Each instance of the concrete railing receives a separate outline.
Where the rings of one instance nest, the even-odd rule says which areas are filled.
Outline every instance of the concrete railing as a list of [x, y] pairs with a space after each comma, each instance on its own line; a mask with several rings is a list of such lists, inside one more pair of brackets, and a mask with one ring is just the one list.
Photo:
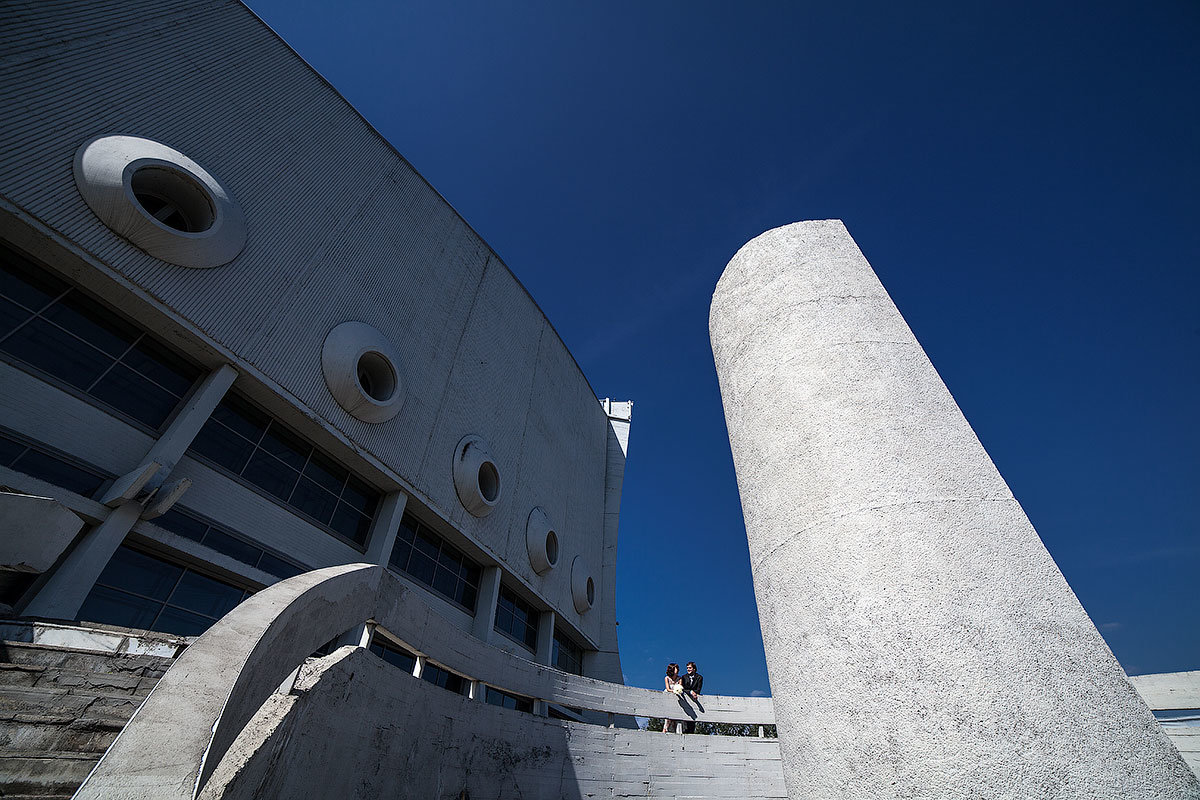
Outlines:
[[771, 699], [703, 695], [699, 702], [661, 692], [620, 685], [561, 672], [494, 648], [447, 623], [417, 593], [379, 565], [353, 564], [317, 570], [282, 581], [247, 599], [200, 637], [176, 660], [74, 796], [80, 798], [148, 797], [190, 799], [197, 796], [228, 749], [262, 704], [316, 648], [368, 621], [419, 654], [466, 677], [498, 689], [542, 701], [604, 713], [760, 725], [775, 723]]

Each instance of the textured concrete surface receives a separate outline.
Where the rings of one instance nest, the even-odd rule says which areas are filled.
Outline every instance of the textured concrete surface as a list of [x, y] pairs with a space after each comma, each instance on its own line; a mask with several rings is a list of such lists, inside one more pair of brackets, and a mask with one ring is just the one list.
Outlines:
[[[0, 633], [0, 796], [62, 798], [71, 796], [169, 665], [168, 658], [143, 654], [129, 655], [114, 650], [94, 651], [22, 640], [39, 638], [33, 627], [9, 624]], [[151, 641], [133, 650], [153, 649], [159, 642]]]
[[939, 798], [1175, 798], [1200, 796], [1200, 787], [1112, 656], [903, 319], [840, 221], [794, 224], [765, 233], [738, 251], [718, 283], [711, 307], [710, 330], [750, 545], [751, 563], [791, 798]]
[[62, 553], [83, 526], [83, 520], [61, 504], [49, 498], [0, 491], [0, 569], [36, 573], [45, 572]]
[[1200, 709], [1200, 670], [1192, 671], [1131, 676], [1130, 680], [1151, 709], [1160, 710]]
[[[301, 664], [305, 656], [344, 631], [358, 629], [365, 620], [373, 619], [377, 634], [388, 637], [417, 654], [420, 665], [430, 661], [473, 681], [533, 700], [601, 712], [604, 723], [614, 724], [618, 715], [663, 717], [763, 725], [775, 721], [770, 699], [705, 696], [698, 702], [655, 691], [630, 687], [565, 673], [511, 654], [451, 626], [423, 600], [424, 593], [414, 591], [381, 566], [357, 564], [309, 572], [275, 584], [243, 602], [184, 650], [79, 790], [77, 798], [190, 798], [194, 786], [203, 789], [235, 740], [262, 733], [252, 719], [289, 674]], [[323, 738], [330, 727], [358, 725], [356, 715], [343, 713], [340, 720], [315, 721], [314, 735]], [[442, 744], [453, 751], [464, 744], [451, 738]], [[538, 717], [518, 715], [521, 726]], [[337, 692], [338, 702], [347, 702], [346, 692]]]
[[541, 798], [785, 798], [777, 740], [746, 737], [677, 736], [545, 719], [467, 699], [412, 677], [359, 649], [345, 648], [307, 667], [293, 694], [271, 696], [229, 752], [200, 796], [209, 800], [251, 800], [294, 797], [341, 798]]

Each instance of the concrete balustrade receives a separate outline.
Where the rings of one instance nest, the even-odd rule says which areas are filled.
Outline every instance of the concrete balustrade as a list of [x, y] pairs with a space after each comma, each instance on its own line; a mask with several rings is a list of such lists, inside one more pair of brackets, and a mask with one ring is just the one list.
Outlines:
[[192, 798], [199, 794], [227, 751], [261, 706], [307, 656], [326, 642], [369, 621], [381, 632], [412, 649], [421, 659], [434, 661], [474, 681], [541, 701], [610, 714], [763, 725], [775, 723], [771, 699], [703, 695], [699, 702], [658, 691], [630, 687], [566, 673], [501, 651], [448, 624], [417, 594], [380, 565], [354, 564], [317, 570], [277, 583], [243, 602], [198, 639], [175, 662], [77, 793], [76, 798], [125, 797]]

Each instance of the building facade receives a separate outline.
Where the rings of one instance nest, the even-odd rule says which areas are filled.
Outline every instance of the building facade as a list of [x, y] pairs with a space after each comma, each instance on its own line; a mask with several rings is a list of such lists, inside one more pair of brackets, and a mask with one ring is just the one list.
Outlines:
[[47, 497], [79, 519], [48, 538], [31, 501], [8, 495], [9, 515], [27, 514], [25, 533], [9, 528], [13, 551], [4, 556], [4, 603], [25, 616], [197, 635], [252, 592], [308, 569], [362, 561], [387, 565], [453, 624], [497, 646], [581, 674], [621, 681], [614, 615], [616, 523], [631, 404], [598, 400], [543, 312], [495, 253], [370, 125], [241, 3], [7, 4], [0, 177], [4, 323], [0, 340], [0, 484], [20, 494]]

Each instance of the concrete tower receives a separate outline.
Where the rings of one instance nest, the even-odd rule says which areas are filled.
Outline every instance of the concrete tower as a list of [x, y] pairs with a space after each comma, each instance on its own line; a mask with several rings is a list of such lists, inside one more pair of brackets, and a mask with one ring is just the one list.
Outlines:
[[1200, 796], [1200, 787], [1130, 684], [905, 322], [841, 221], [797, 223], [767, 232], [740, 249], [719, 281], [711, 307], [710, 330], [747, 528], [755, 587], [775, 704], [789, 796], [797, 798], [937, 797], [1172, 798]]

